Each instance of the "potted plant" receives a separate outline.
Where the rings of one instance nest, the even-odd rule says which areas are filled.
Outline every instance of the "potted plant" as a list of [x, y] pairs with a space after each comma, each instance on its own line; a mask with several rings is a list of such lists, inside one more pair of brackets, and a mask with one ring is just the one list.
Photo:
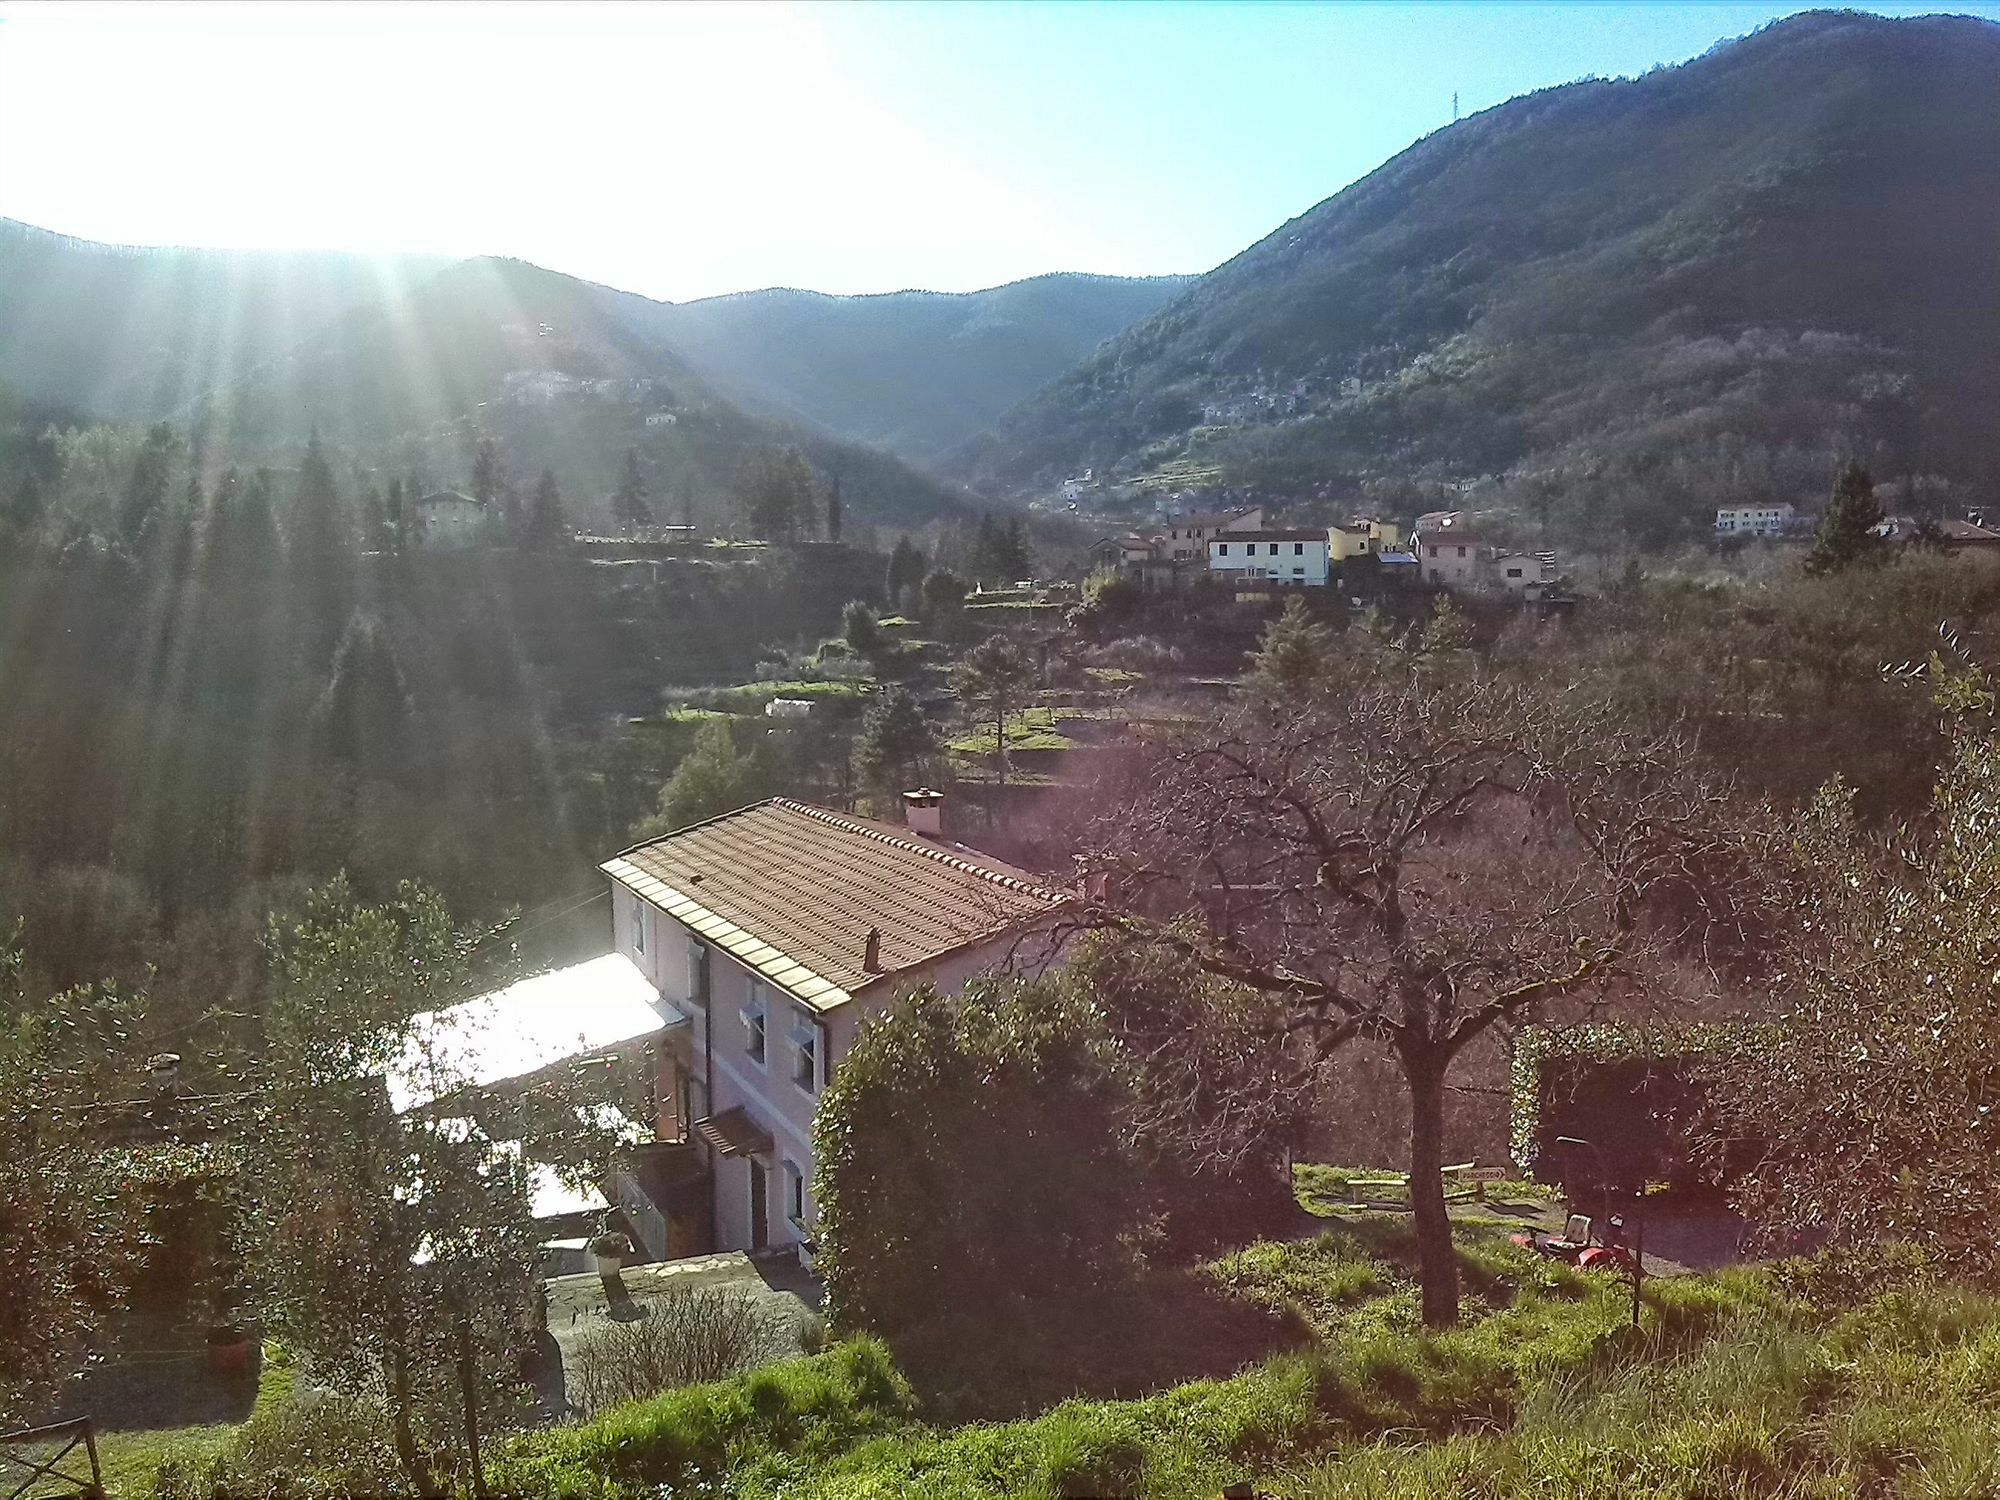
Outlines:
[[252, 1342], [246, 1329], [233, 1321], [219, 1320], [210, 1326], [207, 1336], [207, 1356], [210, 1372], [223, 1375], [245, 1374], [251, 1366]]
[[630, 1237], [621, 1232], [603, 1232], [589, 1240], [588, 1248], [593, 1257], [597, 1274], [607, 1279], [616, 1278], [622, 1271], [625, 1259], [635, 1253]]

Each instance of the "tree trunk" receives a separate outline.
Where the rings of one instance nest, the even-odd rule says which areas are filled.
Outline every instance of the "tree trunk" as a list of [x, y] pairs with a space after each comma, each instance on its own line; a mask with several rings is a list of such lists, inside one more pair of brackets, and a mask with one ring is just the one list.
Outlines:
[[410, 1369], [408, 1354], [399, 1340], [390, 1356], [389, 1404], [392, 1420], [394, 1445], [400, 1462], [418, 1495], [429, 1499], [442, 1494], [427, 1463], [419, 1453], [414, 1436], [411, 1414]]
[[1459, 1279], [1441, 1173], [1444, 1093], [1443, 1063], [1405, 1059], [1411, 1105], [1410, 1156], [1408, 1190], [1413, 1215], [1424, 1324], [1435, 1329], [1457, 1324], [1459, 1307]]
[[1006, 702], [1002, 695], [996, 690], [994, 697], [994, 708], [996, 719], [996, 755], [998, 784], [1003, 790], [1007, 784], [1007, 750], [1004, 737], [1005, 722], [1007, 714]]

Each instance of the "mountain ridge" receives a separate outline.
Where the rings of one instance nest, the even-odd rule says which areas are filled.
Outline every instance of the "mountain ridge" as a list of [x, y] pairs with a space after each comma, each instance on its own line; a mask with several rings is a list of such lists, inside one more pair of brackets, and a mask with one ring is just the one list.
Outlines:
[[[1990, 270], [2000, 240], [2000, 125], [1987, 101], [2000, 94], [2000, 26], [1969, 18], [1890, 19], [1812, 11], [1632, 80], [1587, 80], [1527, 94], [1433, 133], [1211, 271], [1009, 414], [947, 466], [976, 483], [1032, 492], [1083, 466], [1132, 473], [1173, 461], [1214, 464], [1232, 482], [1307, 496], [1395, 485], [1587, 480], [1592, 467], [1645, 469], [1692, 445], [1721, 468], [1720, 450], [1754, 448], [1757, 474], [1736, 488], [1821, 490], [1837, 450], [1875, 456], [1891, 467], [1930, 466], [1977, 485], [2000, 477], [2000, 458], [1978, 415], [2000, 378], [1980, 352], [2000, 336], [2000, 288]], [[1637, 508], [1649, 541], [1695, 535], [1706, 479]], [[1573, 520], [1607, 510], [1599, 494]]]

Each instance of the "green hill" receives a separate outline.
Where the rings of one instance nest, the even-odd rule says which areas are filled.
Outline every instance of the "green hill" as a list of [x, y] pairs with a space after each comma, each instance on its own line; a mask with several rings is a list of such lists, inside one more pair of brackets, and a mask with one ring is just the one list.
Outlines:
[[938, 458], [972, 437], [1033, 391], [1087, 357], [1100, 343], [1161, 306], [1191, 278], [1174, 276], [1146, 278], [1051, 274], [964, 295], [909, 291], [869, 296], [841, 296], [774, 288], [668, 307], [660, 323], [679, 348], [730, 395], [753, 409], [802, 422], [921, 461]]
[[1885, 471], [1938, 473], [1973, 491], [1999, 481], [2000, 297], [2000, 25], [1951, 16], [1901, 20], [1826, 12], [1803, 14], [1636, 81], [1583, 81], [1516, 99], [1430, 136], [1209, 274], [1034, 397], [956, 457], [960, 473], [1018, 489], [1042, 489], [1084, 465], [1137, 473], [1172, 458], [1196, 457], [1271, 495], [1347, 494], [1371, 482], [1492, 480], [1497, 497], [1611, 535], [1660, 541], [1706, 529], [1703, 514], [1734, 496], [1822, 497], [1837, 458], [1859, 452]]

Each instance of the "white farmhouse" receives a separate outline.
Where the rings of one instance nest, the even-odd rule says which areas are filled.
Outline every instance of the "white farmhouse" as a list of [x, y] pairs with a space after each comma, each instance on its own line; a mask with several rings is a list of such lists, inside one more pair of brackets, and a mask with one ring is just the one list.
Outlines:
[[1066, 898], [1028, 875], [942, 837], [940, 793], [906, 793], [907, 826], [893, 826], [778, 797], [627, 850], [600, 867], [612, 882], [615, 947], [656, 986], [661, 1002], [690, 1021], [669, 1031], [659, 1073], [659, 1114], [672, 1118], [706, 1170], [715, 1249], [809, 1248], [813, 1223], [814, 1116], [823, 1092], [865, 1020], [897, 994], [926, 983], [954, 993], [979, 974], [1037, 969], [1053, 961], [1058, 944], [1050, 929]]
[[420, 549], [430, 551], [451, 551], [481, 545], [491, 540], [493, 521], [492, 507], [485, 501], [456, 491], [443, 491], [421, 497], [414, 504], [414, 539]]
[[1207, 542], [1210, 575], [1232, 582], [1275, 582], [1306, 586], [1325, 586], [1329, 578], [1330, 533], [1323, 530], [1255, 530], [1219, 532]]
[[1509, 593], [1526, 594], [1556, 580], [1553, 554], [1512, 552], [1501, 550], [1490, 562], [1490, 578]]
[[1755, 506], [1719, 508], [1716, 513], [1715, 532], [1718, 537], [1768, 537], [1782, 535], [1790, 529], [1795, 519], [1795, 508], [1789, 504], [1761, 504]]

